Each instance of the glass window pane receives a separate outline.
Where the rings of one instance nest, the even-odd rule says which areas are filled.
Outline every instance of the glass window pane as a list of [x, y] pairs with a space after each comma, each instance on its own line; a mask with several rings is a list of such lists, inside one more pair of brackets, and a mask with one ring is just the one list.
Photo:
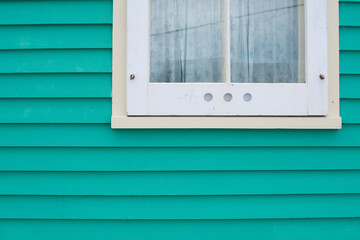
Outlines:
[[305, 49], [304, 38], [305, 34], [304, 27], [304, 0], [231, 0], [231, 78], [232, 82], [249, 83], [305, 83]]
[[151, 63], [150, 72], [150, 82], [184, 82], [188, 83], [193, 82], [222, 82], [223, 47], [222, 32], [222, 0], [151, 0], [151, 16], [150, 59]]

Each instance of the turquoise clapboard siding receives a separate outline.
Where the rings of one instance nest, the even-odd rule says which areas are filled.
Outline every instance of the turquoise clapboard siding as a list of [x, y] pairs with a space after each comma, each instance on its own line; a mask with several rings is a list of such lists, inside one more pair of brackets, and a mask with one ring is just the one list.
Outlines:
[[343, 130], [112, 130], [110, 126], [111, 108], [112, 0], [40, 0], [0, 1], [0, 239], [9, 240], [85, 239], [104, 240], [167, 239], [207, 239], [261, 239], [302, 240], [307, 239], [360, 240], [360, 14], [360, 0], [340, 1], [340, 55], [341, 115], [344, 121]]

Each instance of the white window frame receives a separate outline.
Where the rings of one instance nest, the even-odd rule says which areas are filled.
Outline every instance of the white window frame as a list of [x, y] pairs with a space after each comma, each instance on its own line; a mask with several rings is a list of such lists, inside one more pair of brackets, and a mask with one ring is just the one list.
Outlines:
[[[128, 23], [127, 18], [132, 17], [127, 15], [127, 8], [134, 8], [133, 4], [140, 4], [136, 1], [147, 1], [145, 0], [132, 0], [127, 4], [127, 0], [114, 0], [113, 31], [113, 105], [112, 128], [234, 128], [271, 129], [337, 129], [341, 128], [341, 119], [339, 115], [339, 37], [338, 0], [328, 0], [327, 4], [328, 26], [328, 50], [327, 48], [329, 72], [324, 76], [327, 76], [325, 81], [314, 81], [310, 84], [328, 84], [327, 91], [320, 94], [318, 92], [310, 97], [317, 97], [316, 101], [321, 103], [317, 106], [327, 106], [321, 110], [323, 114], [319, 114], [319, 110], [314, 110], [315, 115], [325, 115], [323, 116], [294, 116], [298, 114], [284, 113], [279, 113], [279, 115], [284, 114], [288, 116], [263, 116], [259, 117], [237, 116], [223, 116], [227, 114], [220, 113], [222, 116], [154, 116], [157, 115], [166, 114], [166, 112], [161, 112], [158, 114], [151, 113], [152, 116], [144, 116], [144, 104], [134, 104], [143, 108], [138, 112], [134, 112], [129, 115], [129, 104], [147, 101], [147, 89], [137, 85], [141, 81], [130, 81], [129, 76], [132, 66], [127, 68], [127, 63], [131, 57], [137, 58], [142, 66], [148, 66], [148, 59], [144, 53], [142, 58], [140, 53], [148, 49], [134, 49], [130, 44], [126, 44], [128, 38], [142, 32], [134, 32], [127, 35], [126, 29]], [[318, 78], [319, 74], [323, 74], [315, 71], [311, 71], [311, 67], [316, 67], [317, 61], [316, 56], [312, 56], [308, 54], [308, 62], [313, 62], [308, 68], [307, 72], [312, 72]], [[141, 11], [148, 11], [147, 6], [142, 6], [137, 5], [137, 17]], [[138, 54], [132, 54], [126, 58], [129, 48], [133, 51], [139, 50]], [[316, 11], [316, 3], [314, 8], [310, 8], [306, 11]], [[324, 0], [305, 0], [311, 2], [322, 1]], [[318, 37], [310, 40], [313, 41], [319, 41]], [[307, 84], [303, 86], [310, 86], [311, 89], [317, 89]], [[135, 78], [142, 77], [140, 72], [140, 77], [137, 73]], [[131, 90], [137, 88], [136, 94]], [[310, 109], [307, 115], [312, 115]], [[194, 115], [202, 115], [200, 114], [195, 112]], [[313, 19], [314, 22], [319, 19]], [[311, 27], [311, 24], [306, 24]], [[146, 8], [141, 10], [142, 7]]]

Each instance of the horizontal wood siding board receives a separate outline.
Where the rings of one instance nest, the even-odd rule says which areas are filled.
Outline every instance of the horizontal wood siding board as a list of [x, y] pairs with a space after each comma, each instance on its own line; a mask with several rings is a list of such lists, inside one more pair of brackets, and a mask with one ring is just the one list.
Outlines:
[[99, 48], [112, 48], [112, 24], [107, 25], [40, 25], [0, 26], [0, 49], [2, 50], [19, 49], [66, 49]]
[[0, 89], [0, 98], [110, 98], [112, 89], [112, 77], [111, 73], [42, 73], [38, 74], [0, 74], [0, 83], [2, 87]]
[[360, 75], [341, 75], [340, 78], [340, 95], [342, 99], [358, 99], [360, 96]]
[[132, 197], [98, 196], [0, 196], [0, 219], [101, 219], [136, 220], [145, 219], [158, 220], [167, 219], [171, 220], [182, 219], [271, 219], [324, 218], [349, 218], [360, 217], [360, 195], [356, 194], [346, 195], [299, 195], [245, 196], [172, 196], [150, 197], [146, 196]]
[[[67, 98], [63, 99], [30, 99], [26, 98], [22, 99], [0, 99], [0, 123], [111, 123], [111, 109], [112, 103], [111, 98], [83, 98], [71, 99]], [[347, 123], [356, 124], [360, 123], [360, 99], [345, 99], [341, 101], [341, 115], [343, 119], [343, 123]]]
[[0, 51], [0, 73], [75, 73], [112, 73], [112, 54], [111, 49], [79, 49], [77, 50], [4, 50]]
[[142, 148], [138, 147], [132, 148], [31, 148], [16, 148], [0, 148], [0, 171], [96, 171], [108, 171], [113, 172], [119, 171], [123, 172], [130, 171], [233, 171], [244, 170], [244, 171], [259, 170], [360, 170], [360, 163], [359, 158], [360, 152], [360, 148], [316, 148], [312, 147], [304, 148], [263, 148], [259, 147], [255, 148], [231, 148], [227, 147], [219, 148], [197, 148], [193, 147], [187, 148]]
[[360, 26], [360, 21], [359, 14], [358, 14], [360, 11], [360, 3], [357, 1], [340, 1], [339, 8], [340, 6], [340, 26]]
[[99, 147], [262, 147], [276, 147], [280, 146], [309, 147], [360, 147], [360, 125], [344, 125], [342, 130], [204, 130], [136, 130], [112, 130], [109, 124], [4, 124], [0, 124], [0, 131], [3, 135], [0, 139], [0, 146], [5, 147]]
[[80, 239], [103, 240], [123, 239], [134, 240], [147, 240], [151, 239], [164, 240], [229, 240], [238, 239], [257, 240], [262, 239], [291, 240], [318, 239], [337, 240], [341, 239], [352, 240], [358, 240], [360, 237], [360, 219], [355, 218], [353, 219], [287, 219], [251, 220], [160, 220], [153, 221], [149, 220], [126, 221], [118, 220], [12, 220], [0, 220], [0, 239], [9, 239], [48, 240], [50, 235], [52, 240], [76, 240]]
[[360, 171], [231, 171], [219, 171], [215, 172], [101, 172], [0, 172], [0, 195], [39, 195], [43, 196], [52, 195], [114, 196], [142, 196], [197, 195], [248, 195], [321, 194], [337, 194], [360, 193]]
[[111, 98], [104, 98], [91, 99], [83, 98], [81, 99], [0, 99], [0, 124], [5, 122], [10, 123], [111, 123]]
[[360, 51], [340, 51], [340, 73], [343, 74], [360, 74], [360, 64], [358, 64], [360, 60]]
[[340, 111], [341, 109], [341, 115], [344, 123], [348, 124], [351, 123], [355, 124], [360, 123], [360, 100], [341, 100]]
[[358, 27], [340, 27], [340, 49], [343, 50], [355, 50], [359, 51], [360, 49], [360, 26]]
[[96, 1], [50, 1], [0, 1], [0, 25], [18, 25], [41, 24], [112, 24], [112, 1], [106, 1], [102, 0]]

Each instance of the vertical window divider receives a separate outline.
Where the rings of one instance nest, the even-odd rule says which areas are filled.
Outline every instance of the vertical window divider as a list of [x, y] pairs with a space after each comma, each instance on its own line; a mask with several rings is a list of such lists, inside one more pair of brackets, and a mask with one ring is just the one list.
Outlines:
[[225, 72], [225, 81], [224, 81], [227, 85], [231, 84], [231, 22], [230, 1], [232, 0], [223, 0], [224, 2], [224, 11], [223, 9], [224, 21], [223, 28], [224, 28], [223, 32], [224, 40], [224, 45], [223, 49], [225, 57], [224, 61], [225, 63]]

